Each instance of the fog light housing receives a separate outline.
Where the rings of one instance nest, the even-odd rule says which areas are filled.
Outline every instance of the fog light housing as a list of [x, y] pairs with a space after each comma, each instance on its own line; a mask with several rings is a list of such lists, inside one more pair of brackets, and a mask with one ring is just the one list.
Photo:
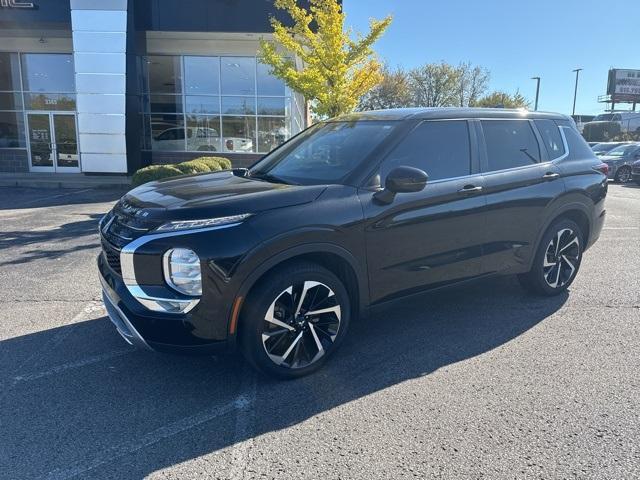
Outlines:
[[194, 251], [184, 248], [175, 248], [167, 251], [163, 257], [163, 265], [164, 277], [167, 284], [176, 291], [185, 295], [194, 296], [202, 296], [202, 285], [200, 259]]

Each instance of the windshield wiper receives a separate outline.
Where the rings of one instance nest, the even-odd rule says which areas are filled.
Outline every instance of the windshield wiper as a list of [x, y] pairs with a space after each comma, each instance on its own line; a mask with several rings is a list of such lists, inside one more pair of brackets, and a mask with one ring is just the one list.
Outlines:
[[267, 173], [258, 173], [248, 172], [247, 177], [254, 178], [272, 183], [292, 184], [292, 182], [287, 181], [277, 176]]

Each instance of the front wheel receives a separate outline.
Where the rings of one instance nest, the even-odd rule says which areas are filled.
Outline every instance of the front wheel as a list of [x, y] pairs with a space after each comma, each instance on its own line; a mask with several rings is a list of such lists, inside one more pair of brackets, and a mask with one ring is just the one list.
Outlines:
[[630, 167], [628, 166], [621, 166], [616, 173], [615, 178], [614, 180], [619, 183], [625, 184], [631, 181], [632, 179], [632, 171]]
[[540, 295], [551, 296], [560, 294], [568, 288], [574, 280], [579, 269], [581, 262], [584, 243], [582, 231], [576, 223], [568, 219], [562, 219], [553, 223], [546, 232], [541, 241], [535, 256], [533, 265], [530, 271], [518, 277], [522, 286], [526, 289]]
[[338, 347], [346, 333], [350, 318], [350, 303], [348, 293], [342, 282], [330, 271], [314, 263], [301, 262], [279, 269], [261, 281], [250, 294], [241, 315], [240, 332], [241, 348], [245, 357], [256, 369], [279, 378], [290, 379], [310, 374], [320, 368]]

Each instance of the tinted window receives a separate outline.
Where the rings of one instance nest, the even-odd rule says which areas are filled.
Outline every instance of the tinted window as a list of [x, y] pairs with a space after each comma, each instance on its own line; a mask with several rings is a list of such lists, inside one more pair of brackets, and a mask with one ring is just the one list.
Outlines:
[[394, 150], [383, 163], [381, 174], [383, 184], [387, 174], [394, 168], [400, 166], [409, 166], [421, 169], [427, 173], [430, 180], [435, 180], [470, 175], [470, 145], [467, 121], [427, 121], [417, 126]]
[[184, 58], [185, 84], [185, 92], [188, 94], [219, 94], [219, 75], [220, 63], [218, 57], [202, 57], [188, 56]]
[[73, 56], [65, 54], [23, 54], [22, 58], [23, 80], [24, 90], [34, 92], [49, 92], [53, 93], [74, 92], [75, 88]]
[[[331, 122], [317, 125], [310, 128], [291, 142], [289, 146], [278, 150], [266, 157], [250, 170], [250, 175], [257, 176], [268, 174], [294, 183], [309, 184], [337, 183], [360, 166], [365, 159], [391, 132], [395, 126], [395, 122], [363, 121], [354, 122]], [[268, 134], [262, 137], [266, 145], [272, 140]], [[270, 125], [277, 133], [280, 129], [279, 125]]]
[[530, 165], [539, 161], [540, 157], [539, 147], [534, 133], [528, 121], [524, 120], [481, 120], [485, 138], [488, 160], [488, 171], [494, 171], [523, 166]]
[[223, 94], [236, 95], [255, 95], [255, 89], [256, 59], [249, 57], [223, 57], [221, 60], [221, 88]]
[[565, 152], [563, 141], [558, 126], [551, 120], [535, 120], [536, 125], [549, 154], [549, 159], [552, 160], [562, 156]]
[[573, 128], [561, 127], [566, 138], [569, 150], [570, 158], [574, 159], [593, 158], [595, 157], [595, 155], [582, 136]]
[[176, 94], [182, 92], [182, 77], [181, 72], [180, 57], [174, 56], [149, 56], [147, 59], [148, 81], [148, 91], [152, 93], [159, 93]]

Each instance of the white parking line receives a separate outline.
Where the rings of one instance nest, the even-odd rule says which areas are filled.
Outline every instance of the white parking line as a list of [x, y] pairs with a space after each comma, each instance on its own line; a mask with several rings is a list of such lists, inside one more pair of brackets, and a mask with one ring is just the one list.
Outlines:
[[92, 364], [97, 363], [131, 353], [135, 351], [135, 349], [130, 348], [125, 350], [119, 350], [97, 355], [80, 360], [56, 366], [46, 370], [38, 372], [14, 377], [15, 382], [36, 380], [47, 376], [54, 375], [67, 370], [78, 368]]
[[[250, 460], [249, 455], [254, 443], [254, 436], [252, 432], [255, 422], [255, 408], [251, 408], [244, 411], [238, 411], [237, 413], [233, 439], [233, 445], [230, 450], [230, 458], [229, 473], [226, 478], [230, 480], [237, 480], [244, 479], [247, 466]], [[245, 361], [241, 373], [241, 379], [240, 392], [244, 391], [249, 403], [255, 405], [257, 392], [256, 375], [248, 366]]]
[[98, 452], [95, 456], [75, 463], [65, 468], [51, 471], [44, 478], [53, 480], [70, 479], [88, 472], [117, 459], [134, 453], [144, 448], [208, 422], [214, 419], [233, 412], [250, 410], [252, 400], [244, 395], [240, 395], [233, 401], [222, 406], [209, 409], [157, 429], [137, 438]]

